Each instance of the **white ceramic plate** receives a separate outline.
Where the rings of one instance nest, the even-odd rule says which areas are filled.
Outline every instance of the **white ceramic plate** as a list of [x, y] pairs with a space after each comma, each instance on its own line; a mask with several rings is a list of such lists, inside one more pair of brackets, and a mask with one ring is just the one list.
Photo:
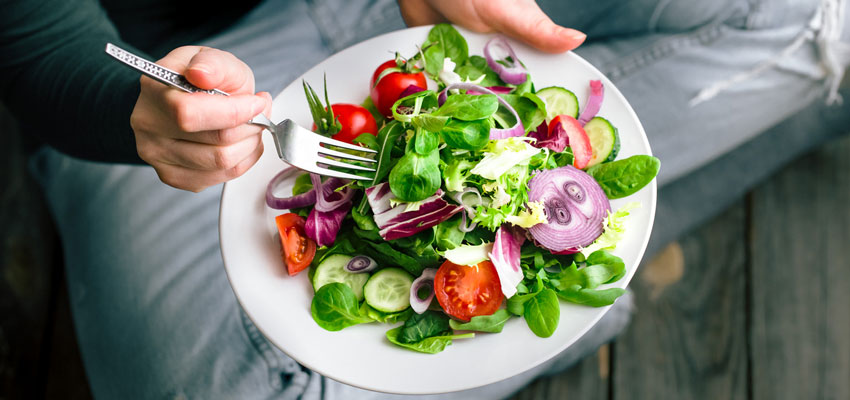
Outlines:
[[[287, 354], [304, 366], [343, 383], [378, 391], [408, 394], [438, 393], [468, 389], [499, 381], [523, 372], [551, 358], [571, 345], [598, 321], [608, 309], [585, 307], [562, 302], [560, 324], [552, 338], [538, 338], [530, 331], [522, 318], [512, 318], [500, 334], [477, 334], [474, 339], [457, 340], [442, 353], [431, 355], [405, 350], [389, 343], [384, 334], [393, 326], [375, 323], [350, 327], [336, 333], [323, 330], [311, 319], [310, 308], [313, 291], [305, 272], [290, 278], [282, 265], [273, 217], [282, 213], [265, 207], [264, 194], [268, 181], [285, 166], [277, 157], [270, 136], [265, 135], [265, 152], [255, 167], [241, 177], [226, 184], [223, 190], [220, 219], [220, 236], [223, 259], [229, 279], [241, 305], [262, 333]], [[420, 27], [393, 32], [361, 43], [336, 54], [310, 70], [276, 97], [273, 106], [273, 120], [278, 121], [288, 117], [305, 127], [310, 127], [312, 122], [301, 84], [303, 78], [321, 92], [323, 75], [327, 74], [328, 89], [331, 102], [359, 103], [368, 96], [368, 81], [378, 64], [393, 57], [395, 50], [407, 55], [416, 53], [416, 45], [423, 43], [430, 27]], [[593, 66], [573, 53], [555, 55], [545, 54], [511, 41], [516, 53], [529, 69], [537, 89], [556, 84], [574, 91], [583, 106], [588, 94], [589, 79], [601, 79], [605, 87], [605, 98], [599, 114], [610, 120], [619, 130], [622, 146], [618, 158], [651, 153], [647, 139], [638, 118], [621, 93]], [[640, 201], [644, 206], [634, 211], [628, 223], [627, 235], [615, 252], [627, 264], [628, 274], [610, 287], [625, 287], [634, 275], [650, 235], [656, 204], [656, 186], [654, 182], [629, 198], [612, 201], [614, 210], [629, 201]], [[469, 42], [470, 54], [480, 54], [489, 36], [460, 30]], [[291, 194], [291, 181], [281, 187], [280, 195]]]

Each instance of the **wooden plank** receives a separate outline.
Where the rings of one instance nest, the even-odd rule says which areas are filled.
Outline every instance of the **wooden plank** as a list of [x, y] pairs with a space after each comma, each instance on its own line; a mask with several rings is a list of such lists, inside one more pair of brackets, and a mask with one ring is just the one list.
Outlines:
[[43, 345], [44, 334], [49, 320], [49, 301], [52, 283], [51, 276], [57, 244], [54, 229], [39, 190], [26, 171], [26, 159], [21, 148], [20, 138], [12, 118], [0, 104], [0, 264], [0, 398], [8, 399], [27, 398], [39, 398], [42, 392], [39, 373], [44, 356]]
[[634, 291], [637, 311], [629, 329], [613, 344], [613, 399], [742, 399], [747, 397], [747, 372], [745, 256], [745, 209], [741, 201], [715, 220], [662, 251], [656, 258], [642, 266], [630, 286]]
[[794, 163], [775, 178], [756, 189], [751, 197], [752, 221], [752, 255], [751, 348], [753, 399], [850, 399], [850, 278], [850, 136], [840, 141], [829, 144], [817, 152]]
[[578, 364], [563, 372], [555, 375], [540, 378], [515, 395], [511, 400], [537, 400], [560, 399], [567, 400], [576, 399], [580, 400], [595, 399], [607, 399], [609, 391], [609, 376], [610, 366], [609, 345], [602, 346], [595, 356], [587, 357]]

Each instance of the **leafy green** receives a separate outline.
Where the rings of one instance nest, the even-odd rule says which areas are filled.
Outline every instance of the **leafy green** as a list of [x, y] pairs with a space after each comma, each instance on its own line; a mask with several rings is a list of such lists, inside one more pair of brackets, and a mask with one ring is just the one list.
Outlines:
[[556, 292], [548, 288], [544, 288], [524, 303], [524, 317], [530, 329], [539, 337], [550, 337], [554, 332], [558, 326], [560, 315], [560, 306]]
[[486, 118], [468, 122], [459, 120], [452, 118], [448, 122], [441, 130], [440, 132], [447, 145], [454, 148], [469, 150], [477, 150], [482, 148], [488, 144], [490, 132], [493, 126], [492, 119]]
[[390, 171], [389, 178], [390, 189], [395, 196], [404, 201], [420, 201], [434, 194], [441, 185], [441, 176], [439, 168], [439, 154], [436, 149], [427, 155], [420, 155], [415, 152], [407, 152]]
[[465, 330], [483, 332], [497, 333], [501, 332], [505, 324], [511, 317], [511, 313], [504, 309], [500, 309], [491, 315], [473, 316], [468, 323], [463, 323], [453, 320], [449, 321], [450, 327], [455, 330]]
[[305, 173], [298, 176], [295, 180], [293, 185], [292, 192], [293, 196], [294, 196], [308, 192], [313, 189], [313, 187], [309, 173]]
[[456, 94], [447, 97], [446, 101], [440, 108], [435, 111], [434, 115], [447, 116], [460, 120], [467, 121], [472, 121], [490, 117], [495, 113], [499, 105], [496, 95], [486, 94], [478, 95]]
[[461, 216], [454, 216], [448, 220], [434, 227], [435, 237], [435, 245], [438, 250], [443, 251], [456, 248], [461, 245], [466, 234], [458, 228], [462, 220]]
[[396, 265], [402, 267], [413, 275], [418, 276], [421, 274], [422, 270], [428, 267], [428, 265], [424, 265], [417, 259], [409, 255], [397, 250], [387, 242], [379, 242], [365, 241], [371, 249], [378, 253], [373, 259], [380, 260], [379, 263], [385, 265]]
[[[537, 103], [533, 100], [531, 96], [537, 97], [534, 95], [529, 95], [503, 94], [501, 96], [518, 114], [526, 132], [534, 131], [545, 119], [545, 108], [540, 108]], [[512, 126], [515, 122], [515, 118], [506, 108], [500, 107], [495, 116], [500, 123], [506, 128]]]
[[351, 288], [347, 284], [336, 282], [323, 285], [316, 293], [313, 298], [311, 305], [311, 315], [318, 325], [324, 329], [331, 331], [338, 331], [346, 327], [363, 323], [368, 323], [374, 320], [366, 315], [361, 314], [356, 296]]
[[414, 151], [419, 155], [425, 156], [429, 155], [436, 150], [440, 139], [439, 135], [433, 132], [426, 130], [419, 130], [414, 137]]
[[556, 290], [558, 296], [570, 302], [597, 307], [609, 305], [613, 303], [615, 299], [624, 293], [624, 289], [614, 288], [600, 290], [596, 289], [599, 285], [615, 282], [622, 278], [625, 274], [625, 264], [622, 259], [602, 250], [591, 253], [587, 258], [584, 267], [580, 268], [574, 263], [550, 277], [549, 284]]
[[628, 196], [635, 193], [652, 181], [658, 173], [660, 168], [660, 160], [655, 157], [647, 155], [636, 155], [628, 158], [611, 162], [598, 164], [588, 169], [587, 173], [593, 177], [599, 184], [609, 199], [616, 199]]
[[390, 342], [399, 346], [412, 350], [424, 353], [435, 354], [444, 350], [447, 346], [452, 344], [452, 339], [458, 339], [473, 338], [475, 333], [470, 333], [458, 335], [453, 335], [433, 336], [416, 343], [403, 343], [398, 341], [398, 337], [403, 327], [399, 326], [386, 332], [386, 336]]
[[625, 290], [620, 288], [613, 288], [601, 290], [579, 288], [574, 286], [568, 289], [560, 291], [557, 293], [560, 298], [570, 302], [593, 307], [601, 307], [613, 304], [618, 297], [625, 293]]
[[603, 233], [590, 245], [580, 250], [582, 254], [586, 256], [600, 250], [614, 250], [619, 242], [625, 234], [625, 223], [630, 215], [630, 211], [640, 206], [640, 203], [635, 202], [631, 202], [619, 208], [616, 212], [608, 214], [603, 221]]
[[503, 86], [505, 84], [492, 69], [490, 69], [484, 57], [473, 55], [468, 58], [465, 63], [458, 63], [458, 66], [455, 72], [463, 79], [471, 81], [482, 80], [477, 83], [484, 87], [495, 86]]
[[392, 121], [379, 130], [377, 138], [378, 152], [375, 166], [376, 170], [375, 176], [372, 182], [371, 186], [377, 185], [385, 178], [391, 167], [392, 151], [398, 141], [399, 137], [404, 134], [406, 130], [403, 124], [396, 121]]
[[408, 344], [419, 342], [426, 338], [434, 336], [442, 336], [447, 333], [451, 333], [448, 318], [445, 314], [432, 310], [428, 310], [421, 314], [413, 314], [410, 318], [406, 320], [397, 338], [399, 342]]
[[430, 29], [425, 46], [425, 62], [426, 72], [433, 77], [437, 75], [443, 66], [443, 59], [447, 57], [452, 59], [455, 63], [459, 65], [466, 61], [468, 57], [468, 45], [464, 37], [450, 24], [439, 24]]
[[372, 150], [378, 150], [379, 148], [376, 135], [369, 133], [363, 133], [352, 140], [353, 144], [361, 144]]
[[391, 324], [408, 319], [413, 312], [412, 308], [408, 308], [400, 312], [388, 313], [377, 310], [368, 305], [367, 303], [363, 302], [360, 308], [361, 315], [365, 315], [380, 323], [389, 323]]
[[447, 190], [457, 192], [462, 191], [472, 168], [476, 166], [476, 162], [465, 158], [455, 158], [448, 163], [443, 172], [443, 175]]

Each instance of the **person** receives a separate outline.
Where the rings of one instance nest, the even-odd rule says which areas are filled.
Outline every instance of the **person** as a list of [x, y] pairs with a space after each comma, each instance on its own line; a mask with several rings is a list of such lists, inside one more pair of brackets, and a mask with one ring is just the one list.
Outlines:
[[[225, 277], [216, 231], [221, 184], [248, 171], [263, 151], [260, 129], [244, 123], [259, 112], [270, 112], [271, 96], [312, 65], [356, 42], [409, 25], [449, 21], [476, 31], [501, 32], [549, 53], [574, 50], [612, 79], [641, 117], [655, 154], [662, 160], [658, 217], [651, 251], [723, 207], [793, 156], [837, 134], [835, 129], [787, 130], [774, 129], [825, 97], [836, 103], [840, 78], [849, 61], [843, 0], [783, 2], [768, 0], [588, 2], [513, 0], [348, 0], [261, 0], [217, 9], [197, 0], [178, 5], [156, 0], [126, 2], [41, 0], [11, 2], [0, 17], [0, 94], [28, 133], [48, 145], [34, 154], [31, 167], [42, 185], [63, 242], [71, 305], [85, 369], [96, 398], [300, 398], [309, 399], [396, 398], [334, 382], [302, 367], [269, 343], [240, 309]], [[562, 370], [623, 330], [630, 314], [629, 298], [622, 298], [586, 336], [552, 361], [506, 381], [440, 398], [497, 398], [512, 394], [539, 375]], [[183, 93], [139, 76], [101, 54], [107, 41], [159, 59], [158, 63], [184, 74], [194, 85], [231, 92], [230, 97]], [[798, 139], [794, 148], [776, 144]]]

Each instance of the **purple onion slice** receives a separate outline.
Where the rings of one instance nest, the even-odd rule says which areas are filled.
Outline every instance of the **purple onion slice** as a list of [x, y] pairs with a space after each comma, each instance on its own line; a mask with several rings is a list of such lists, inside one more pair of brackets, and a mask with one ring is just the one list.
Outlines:
[[[523, 84], [526, 81], [528, 72], [525, 68], [519, 61], [515, 53], [505, 38], [501, 36], [496, 36], [488, 41], [484, 47], [483, 52], [488, 65], [504, 82], [515, 85]], [[501, 56], [493, 53], [496, 49], [501, 49], [504, 53], [508, 53], [504, 57], [496, 58]], [[501, 64], [499, 61], [505, 62]]]
[[375, 269], [378, 265], [376, 261], [370, 257], [365, 255], [357, 255], [350, 260], [344, 268], [349, 272], [354, 273], [361, 273], [370, 272]]
[[[421, 314], [427, 310], [434, 296], [434, 281], [437, 270], [436, 268], [428, 268], [423, 271], [421, 275], [413, 281], [410, 291], [410, 301], [411, 307], [417, 314]], [[425, 299], [420, 298], [419, 294], [422, 290], [427, 291], [428, 295]]]

